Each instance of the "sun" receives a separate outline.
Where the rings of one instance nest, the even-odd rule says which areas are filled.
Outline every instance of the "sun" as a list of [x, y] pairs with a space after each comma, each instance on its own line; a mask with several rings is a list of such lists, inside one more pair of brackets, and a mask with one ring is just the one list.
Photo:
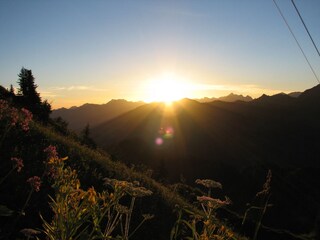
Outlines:
[[175, 75], [171, 73], [169, 74], [164, 74], [160, 77], [151, 79], [146, 82], [145, 89], [147, 96], [145, 100], [147, 102], [163, 102], [167, 104], [171, 104], [173, 102], [189, 96], [190, 94], [190, 84], [184, 79]]

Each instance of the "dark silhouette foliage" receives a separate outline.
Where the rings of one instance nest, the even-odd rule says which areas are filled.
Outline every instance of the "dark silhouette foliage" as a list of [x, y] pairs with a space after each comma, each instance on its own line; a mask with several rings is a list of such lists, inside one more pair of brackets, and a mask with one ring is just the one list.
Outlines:
[[96, 144], [92, 138], [90, 136], [90, 126], [88, 123], [83, 130], [82, 130], [80, 138], [81, 138], [81, 142], [82, 144], [94, 149], [96, 148]]
[[[26, 108], [32, 112], [37, 119], [44, 123], [47, 123], [49, 119], [49, 116], [51, 112], [51, 106], [48, 102], [47, 100], [43, 101], [41, 101], [41, 99], [40, 95], [36, 90], [38, 86], [35, 83], [35, 79], [32, 73], [32, 71], [24, 68], [22, 68], [18, 76], [19, 76], [18, 82], [19, 86], [18, 93], [16, 97], [15, 98], [15, 102], [20, 106]], [[11, 89], [10, 92], [12, 92]]]

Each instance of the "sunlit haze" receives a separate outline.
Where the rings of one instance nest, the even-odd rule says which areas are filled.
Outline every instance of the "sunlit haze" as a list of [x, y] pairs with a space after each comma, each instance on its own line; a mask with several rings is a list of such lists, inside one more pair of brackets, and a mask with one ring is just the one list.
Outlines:
[[169, 104], [173, 101], [176, 101], [188, 97], [192, 97], [193, 93], [195, 90], [195, 86], [193, 85], [185, 79], [175, 75], [174, 73], [165, 73], [160, 76], [149, 80], [145, 82], [144, 90], [142, 91], [146, 95], [145, 102], [164, 102]]
[[[232, 93], [259, 97], [264, 93], [269, 95], [281, 92], [303, 91], [314, 86], [318, 83], [272, 1], [167, 1], [82, 1], [33, 1], [18, 0], [0, 2], [0, 84], [7, 88], [12, 84], [17, 89], [17, 75], [22, 67], [32, 70], [38, 89], [43, 99], [48, 99], [53, 108], [77, 106], [87, 103], [103, 104], [113, 99], [126, 99], [130, 101], [162, 101], [169, 102], [184, 98], [220, 97]], [[320, 60], [298, 16], [289, 0], [277, 1], [316, 73], [320, 76]], [[320, 2], [316, 0], [302, 1], [297, 0], [296, 4], [316, 44], [320, 45]]]

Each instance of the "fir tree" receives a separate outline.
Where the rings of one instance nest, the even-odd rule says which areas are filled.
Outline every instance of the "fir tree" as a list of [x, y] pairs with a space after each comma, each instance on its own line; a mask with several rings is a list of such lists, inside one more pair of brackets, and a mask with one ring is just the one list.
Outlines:
[[34, 82], [34, 78], [32, 74], [32, 71], [24, 68], [22, 68], [19, 75], [18, 84], [19, 84], [18, 95], [19, 95], [23, 96], [24, 100], [29, 104], [32, 106], [36, 105], [40, 105], [41, 101], [39, 94], [36, 90], [37, 86], [38, 87]]
[[12, 96], [15, 96], [15, 91], [13, 86], [11, 83], [10, 88], [10, 90], [9, 91]]
[[88, 122], [87, 124], [83, 130], [82, 129], [81, 136], [81, 143], [88, 146], [88, 147], [96, 149], [94, 148], [96, 148], [96, 144], [92, 138], [90, 136], [90, 127]]
[[36, 89], [38, 86], [35, 84], [34, 79], [35, 79], [32, 74], [32, 71], [24, 68], [22, 68], [18, 76], [19, 76], [18, 82], [19, 86], [18, 91], [18, 96], [17, 103], [21, 106], [26, 108], [30, 110], [34, 115], [39, 120], [43, 122], [47, 122], [49, 118], [49, 114], [51, 113], [51, 106], [46, 100], [42, 102], [39, 94]]

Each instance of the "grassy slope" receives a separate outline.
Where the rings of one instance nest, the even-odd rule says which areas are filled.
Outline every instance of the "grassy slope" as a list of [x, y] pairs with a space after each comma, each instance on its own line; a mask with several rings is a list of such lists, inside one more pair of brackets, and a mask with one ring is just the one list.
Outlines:
[[49, 129], [45, 127], [38, 124], [32, 125], [47, 138], [51, 140], [57, 144], [65, 147], [68, 153], [69, 151], [73, 155], [78, 155], [78, 158], [84, 159], [87, 161], [93, 161], [97, 163], [108, 172], [116, 177], [130, 181], [136, 180], [141, 182], [145, 186], [151, 189], [153, 192], [162, 197], [169, 206], [173, 207], [177, 204], [191, 208], [193, 207], [178, 195], [170, 190], [160, 183], [149, 177], [140, 173], [129, 168], [125, 165], [119, 162], [115, 162], [110, 159], [107, 154], [96, 151], [86, 147], [75, 141], [55, 133]]
[[[116, 178], [122, 180], [132, 181], [136, 180], [140, 182], [142, 186], [144, 186], [153, 191], [152, 205], [154, 202], [155, 197], [160, 204], [165, 204], [167, 209], [174, 209], [176, 205], [182, 206], [186, 208], [198, 211], [196, 208], [176, 193], [162, 184], [147, 176], [141, 173], [129, 168], [121, 162], [112, 161], [106, 153], [97, 151], [86, 147], [71, 139], [58, 134], [48, 128], [36, 123], [33, 123], [33, 129], [42, 134], [44, 138], [49, 140], [51, 144], [57, 145], [58, 147], [63, 153], [68, 155], [71, 160], [97, 164], [102, 167], [103, 177], [99, 176], [102, 178], [106, 176]], [[169, 239], [169, 233], [170, 229], [168, 229], [162, 239]], [[163, 219], [158, 221], [166, 221], [170, 222], [170, 217], [167, 219]], [[246, 238], [237, 237], [237, 239], [244, 239]]]

